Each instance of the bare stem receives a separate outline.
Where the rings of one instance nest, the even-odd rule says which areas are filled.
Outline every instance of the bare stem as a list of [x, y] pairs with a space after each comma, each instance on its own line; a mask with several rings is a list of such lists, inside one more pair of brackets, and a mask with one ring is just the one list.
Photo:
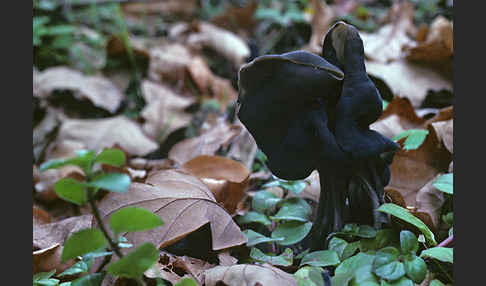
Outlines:
[[453, 235], [450, 236], [446, 239], [437, 245], [439, 247], [445, 247], [450, 244], [453, 240]]

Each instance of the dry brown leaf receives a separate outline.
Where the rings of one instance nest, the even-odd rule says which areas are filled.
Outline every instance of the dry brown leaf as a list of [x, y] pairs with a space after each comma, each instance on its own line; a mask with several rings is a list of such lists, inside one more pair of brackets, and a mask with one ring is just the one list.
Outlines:
[[127, 240], [136, 245], [146, 242], [151, 242], [160, 248], [168, 246], [208, 223], [210, 224], [213, 250], [223, 249], [246, 243], [246, 238], [227, 212], [216, 201], [213, 195], [206, 185], [197, 178], [181, 170], [164, 170], [150, 173], [145, 183], [132, 183], [127, 193], [110, 193], [100, 202], [99, 207], [102, 219], [107, 222], [114, 211], [126, 206], [136, 206], [145, 208], [159, 215], [164, 220], [164, 225], [151, 230], [126, 234]]
[[58, 242], [50, 247], [44, 249], [38, 250], [33, 252], [33, 273], [44, 272], [48, 272], [54, 269], [56, 270], [56, 274], [59, 274], [73, 265], [76, 262], [73, 260], [67, 261], [63, 263], [61, 261], [61, 257], [63, 248]]
[[381, 133], [386, 137], [391, 138], [408, 129], [423, 129], [426, 122], [424, 118], [419, 117], [416, 113], [408, 98], [401, 98], [396, 96], [387, 106], [383, 113], [377, 121], [370, 125], [370, 128]]
[[417, 192], [416, 197], [416, 211], [425, 213], [429, 215], [435, 228], [438, 229], [439, 225], [442, 206], [445, 202], [445, 198], [442, 192], [436, 189], [433, 184], [442, 173], [439, 173]]
[[435, 123], [431, 123], [432, 126], [443, 143], [444, 145], [451, 154], [453, 153], [453, 119], [450, 119], [452, 120], [433, 122]]
[[154, 81], [159, 81], [163, 82], [166, 81], [180, 83], [178, 82], [183, 82], [187, 67], [192, 59], [191, 53], [184, 45], [177, 43], [161, 45], [160, 46], [150, 49], [150, 59], [148, 71], [148, 78]]
[[51, 221], [52, 220], [50, 215], [46, 211], [35, 205], [33, 207], [33, 225], [38, 225], [50, 223]]
[[60, 123], [62, 119], [62, 115], [56, 110], [52, 108], [48, 107], [46, 109], [46, 113], [42, 121], [37, 124], [33, 130], [33, 147], [34, 157], [37, 161], [41, 156], [50, 140], [52, 140], [49, 135], [53, 133], [55, 129]]
[[294, 276], [268, 264], [261, 265], [239, 264], [240, 265], [226, 266], [218, 266], [205, 271], [205, 285], [210, 286], [223, 285], [235, 285], [258, 286], [271, 286], [275, 285], [284, 286], [297, 286], [298, 284], [296, 279]]
[[248, 186], [250, 171], [240, 163], [225, 157], [203, 155], [195, 158], [183, 164], [181, 167], [193, 175], [201, 179], [209, 188], [214, 195], [217, 202], [223, 205], [230, 214], [234, 215], [236, 211], [238, 203], [245, 197], [245, 191]]
[[316, 0], [312, 0], [312, 4], [313, 14], [311, 22], [312, 32], [310, 40], [307, 46], [302, 49], [308, 50], [308, 51], [313, 53], [320, 54], [322, 53], [322, 49], [323, 37], [327, 32], [332, 22], [335, 18], [336, 14], [331, 6], [327, 5], [325, 1]]
[[408, 61], [404, 59], [400, 59], [386, 64], [378, 62], [369, 61], [365, 61], [367, 73], [382, 80], [388, 85], [395, 96], [402, 97], [407, 97], [411, 102], [414, 107], [419, 107], [425, 98], [429, 90], [435, 91], [439, 91], [443, 90], [452, 91], [452, 81], [433, 69]]
[[204, 46], [212, 49], [220, 54], [235, 65], [237, 67], [244, 63], [245, 59], [250, 56], [250, 52], [249, 48], [243, 39], [233, 33], [209, 23], [199, 22], [196, 28], [197, 32], [190, 35], [187, 39], [187, 44], [192, 47], [197, 48]]
[[225, 121], [219, 121], [214, 127], [198, 136], [183, 140], [172, 147], [167, 157], [182, 166], [186, 162], [200, 155], [214, 155], [217, 150], [221, 147], [230, 144], [232, 141], [242, 130], [239, 126], [230, 124]]
[[237, 264], [238, 260], [238, 259], [230, 255], [229, 251], [224, 251], [220, 253], [218, 253], [219, 266], [231, 266]]
[[405, 48], [407, 59], [425, 62], [439, 62], [447, 60], [450, 60], [453, 55], [453, 24], [443, 16], [439, 16], [434, 19], [428, 30], [424, 41]]
[[151, 160], [143, 158], [134, 158], [128, 161], [130, 162], [127, 164], [135, 169], [143, 169], [149, 171], [151, 171], [173, 169], [176, 167], [174, 162], [172, 160], [168, 159], [159, 159]]
[[58, 135], [57, 142], [61, 142], [65, 140], [74, 141], [84, 145], [86, 149], [100, 151], [105, 148], [109, 148], [117, 146], [124, 150], [127, 153], [131, 155], [142, 156], [154, 151], [158, 148], [158, 144], [144, 134], [141, 128], [138, 124], [124, 116], [116, 116], [116, 117], [97, 119], [68, 119], [63, 122], [60, 128]]
[[189, 97], [185, 97], [177, 94], [167, 87], [150, 81], [144, 80], [141, 86], [142, 91], [146, 104], [140, 115], [146, 120], [143, 126], [144, 131], [153, 139], [159, 142], [164, 141], [171, 132], [188, 125], [191, 121], [191, 115], [183, 111], [192, 104], [195, 100]]
[[156, 1], [149, 1], [146, 3], [123, 3], [122, 6], [123, 12], [130, 14], [148, 15], [152, 14], [159, 15], [173, 15], [184, 16], [188, 17], [193, 15], [198, 7], [198, 1], [194, 0], [187, 0], [183, 1], [177, 0], [160, 0]]
[[360, 35], [363, 41], [365, 56], [372, 61], [376, 61], [382, 63], [387, 63], [402, 58], [402, 47], [410, 44], [414, 41], [407, 34], [416, 29], [413, 23], [414, 15], [414, 8], [412, 2], [400, 2], [394, 4], [395, 7], [391, 8], [390, 11], [392, 15], [391, 23], [384, 25], [376, 33], [370, 33], [360, 32]]
[[453, 119], [453, 114], [454, 116], [453, 110], [453, 106], [448, 106], [450, 107], [447, 107], [440, 109], [438, 114], [432, 118], [428, 120], [427, 121], [425, 125], [427, 125], [426, 126], [434, 122], [450, 120], [451, 119]]
[[258, 149], [256, 142], [251, 134], [241, 122], [238, 118], [234, 124], [241, 127], [241, 133], [235, 137], [232, 142], [230, 149], [227, 154], [227, 156], [243, 163], [247, 169], [251, 169]]
[[33, 86], [33, 92], [35, 97], [44, 98], [49, 97], [54, 90], [71, 90], [76, 98], [87, 98], [96, 106], [107, 110], [113, 113], [117, 110], [124, 97], [123, 93], [111, 82], [105, 78], [100, 76], [88, 76], [84, 75], [78, 71], [65, 67], [52, 67], [38, 73], [34, 73]]
[[242, 7], [236, 6], [227, 8], [223, 13], [211, 18], [210, 22], [224, 29], [229, 30], [234, 32], [238, 32], [248, 34], [252, 31], [257, 22], [254, 15], [258, 7], [258, 1], [252, 0], [246, 2], [246, 5]]
[[[452, 157], [448, 150], [444, 147], [433, 128], [429, 125], [428, 129], [429, 133], [425, 140], [419, 148], [415, 150], [408, 150], [401, 149], [396, 153], [390, 166], [391, 177], [390, 182], [386, 189], [392, 189], [398, 191], [402, 196], [408, 208], [417, 208], [417, 194], [421, 189], [441, 172], [446, 172], [452, 159]], [[397, 141], [402, 144], [404, 139]], [[434, 215], [428, 214], [432, 217]]]

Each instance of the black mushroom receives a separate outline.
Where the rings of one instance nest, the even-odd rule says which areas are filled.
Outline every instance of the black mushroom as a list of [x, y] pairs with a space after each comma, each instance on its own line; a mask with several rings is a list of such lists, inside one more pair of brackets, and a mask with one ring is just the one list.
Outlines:
[[327, 248], [326, 235], [341, 229], [345, 223], [369, 224], [378, 227], [387, 219], [375, 210], [384, 200], [384, 188], [390, 180], [389, 165], [399, 145], [368, 127], [382, 115], [382, 102], [380, 94], [365, 71], [363, 43], [356, 28], [343, 22], [338, 22], [332, 26], [324, 38], [322, 57], [302, 50], [278, 55], [264, 55], [243, 66], [239, 72], [238, 117], [255, 139], [259, 147], [268, 156], [268, 166], [274, 175], [285, 180], [298, 180], [309, 176], [312, 171], [317, 169], [320, 175], [321, 191], [317, 214], [311, 231], [304, 243], [313, 250]]

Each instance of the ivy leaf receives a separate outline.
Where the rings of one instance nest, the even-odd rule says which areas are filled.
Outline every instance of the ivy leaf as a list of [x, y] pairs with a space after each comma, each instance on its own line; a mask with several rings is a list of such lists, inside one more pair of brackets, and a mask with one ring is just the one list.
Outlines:
[[62, 262], [81, 256], [85, 254], [99, 249], [105, 247], [108, 243], [106, 239], [101, 231], [97, 229], [84, 229], [74, 233], [65, 241], [64, 246], [61, 257]]
[[243, 231], [243, 234], [247, 237], [248, 241], [246, 245], [250, 247], [261, 243], [278, 241], [282, 241], [285, 239], [283, 238], [270, 238], [263, 235], [250, 229]]
[[73, 203], [77, 205], [84, 205], [87, 201], [87, 196], [82, 183], [74, 179], [70, 178], [62, 178], [55, 183], [54, 188], [55, 193], [61, 198], [66, 201]]
[[392, 203], [386, 203], [382, 205], [376, 210], [386, 213], [390, 214], [415, 226], [423, 233], [425, 237], [429, 244], [433, 246], [437, 245], [437, 242], [435, 240], [434, 235], [430, 229], [419, 219], [413, 215], [406, 209], [402, 207]]
[[119, 260], [115, 262], [110, 264], [107, 268], [107, 272], [113, 275], [122, 277], [133, 278], [135, 279], [141, 277], [145, 271], [151, 267], [159, 258], [159, 252], [155, 246], [151, 243], [144, 243], [133, 251], [128, 254]]
[[124, 207], [124, 208], [117, 210], [110, 218], [109, 224], [111, 229], [116, 233], [142, 231], [147, 230], [163, 225], [163, 222], [161, 218], [150, 211], [146, 209], [138, 207]]
[[437, 178], [437, 179], [433, 184], [434, 187], [438, 189], [438, 190], [452, 195], [453, 193], [453, 175], [452, 173], [448, 173], [448, 174], [441, 175], [441, 176]]
[[125, 153], [119, 149], [114, 148], [112, 149], [107, 149], [98, 154], [94, 160], [95, 163], [100, 163], [112, 166], [119, 167], [125, 164], [126, 160]]
[[289, 245], [294, 244], [300, 241], [305, 238], [310, 231], [312, 226], [312, 222], [305, 223], [294, 221], [290, 221], [279, 224], [271, 234], [271, 238], [285, 238], [281, 241], [277, 241], [278, 244], [283, 245]]
[[98, 176], [94, 178], [91, 182], [87, 183], [88, 186], [95, 187], [109, 191], [114, 192], [127, 192], [131, 182], [129, 175], [118, 173], [110, 173], [108, 174], [103, 174]]
[[324, 250], [320, 251], [316, 251], [309, 253], [302, 258], [299, 268], [300, 267], [304, 265], [307, 265], [319, 267], [332, 266], [336, 265], [340, 263], [340, 260], [336, 251], [332, 250]]
[[441, 247], [434, 247], [432, 248], [426, 249], [421, 252], [420, 257], [425, 258], [431, 258], [436, 259], [443, 262], [453, 263], [453, 248]]

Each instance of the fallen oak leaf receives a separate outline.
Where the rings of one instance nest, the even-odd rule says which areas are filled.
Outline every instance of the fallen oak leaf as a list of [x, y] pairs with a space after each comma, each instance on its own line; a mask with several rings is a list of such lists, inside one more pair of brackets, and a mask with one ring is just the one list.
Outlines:
[[145, 242], [152, 242], [159, 248], [163, 248], [172, 244], [205, 225], [209, 223], [211, 230], [212, 244], [213, 250], [223, 249], [246, 243], [246, 238], [224, 208], [216, 202], [213, 195], [206, 185], [197, 178], [181, 170], [166, 170], [153, 172], [149, 175], [144, 184], [140, 183], [132, 183], [127, 193], [110, 193], [102, 199], [99, 205], [100, 213], [103, 220], [106, 223], [115, 211], [127, 205], [143, 207], [153, 212], [162, 218], [164, 225], [151, 230], [126, 234], [126, 238], [136, 246]]

